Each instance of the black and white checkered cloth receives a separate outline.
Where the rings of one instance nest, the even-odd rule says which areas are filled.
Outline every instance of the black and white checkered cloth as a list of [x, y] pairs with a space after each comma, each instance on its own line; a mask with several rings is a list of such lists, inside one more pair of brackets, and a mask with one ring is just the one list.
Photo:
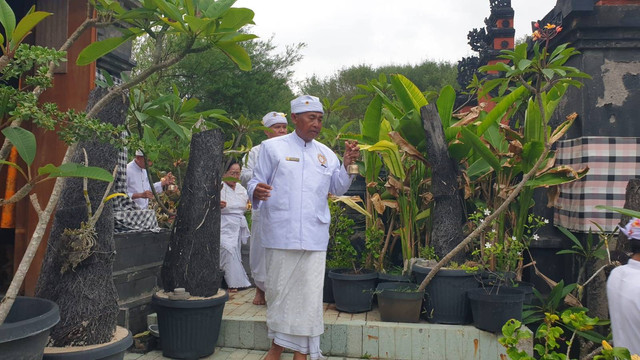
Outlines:
[[[112, 199], [114, 208], [115, 232], [121, 233], [126, 232], [133, 232], [150, 231], [157, 232], [161, 230], [158, 225], [156, 215], [154, 209], [140, 209], [134, 201], [128, 197], [118, 196]], [[127, 167], [127, 151], [126, 148], [119, 152], [118, 157], [118, 169], [114, 186], [114, 192], [119, 193], [127, 193], [126, 171]]]
[[567, 140], [558, 142], [558, 149], [556, 157], [556, 165], [568, 165], [575, 169], [580, 169], [588, 166], [589, 170], [586, 176], [579, 180], [570, 183], [559, 185], [560, 193], [555, 205], [554, 224], [562, 226], [571, 230], [586, 232], [590, 229], [597, 230], [592, 221], [598, 223], [606, 231], [614, 231], [620, 220], [619, 213], [594, 208], [598, 205], [604, 205], [616, 207], [624, 207], [626, 187], [629, 180], [640, 177], [640, 138], [632, 137], [613, 137], [591, 136]]

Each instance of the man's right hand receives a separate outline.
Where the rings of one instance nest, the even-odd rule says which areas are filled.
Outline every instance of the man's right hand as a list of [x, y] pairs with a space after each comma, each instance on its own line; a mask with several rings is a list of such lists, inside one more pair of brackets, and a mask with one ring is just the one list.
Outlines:
[[265, 183], [258, 183], [255, 188], [253, 193], [253, 197], [254, 201], [258, 200], [263, 201], [267, 200], [270, 196], [270, 192], [273, 188], [271, 186]]

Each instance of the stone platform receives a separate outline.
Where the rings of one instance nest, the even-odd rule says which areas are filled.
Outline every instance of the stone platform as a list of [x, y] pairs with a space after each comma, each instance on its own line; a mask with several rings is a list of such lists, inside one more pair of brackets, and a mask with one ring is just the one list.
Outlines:
[[[498, 335], [476, 329], [471, 325], [452, 325], [432, 324], [423, 321], [419, 323], [404, 323], [382, 322], [378, 310], [375, 305], [371, 312], [352, 314], [337, 311], [334, 304], [324, 304], [325, 333], [321, 336], [321, 347], [323, 354], [331, 360], [351, 359], [454, 360], [498, 360], [507, 358], [504, 347], [498, 343]], [[256, 290], [248, 289], [231, 295], [225, 306], [221, 331], [215, 353], [205, 359], [216, 360], [231, 359], [258, 360], [263, 359], [270, 345], [267, 335], [266, 318], [266, 307], [251, 304]], [[128, 354], [125, 360], [155, 360], [164, 359], [160, 351], [154, 351], [144, 355]], [[529, 342], [520, 347], [531, 354], [533, 345]], [[292, 354], [283, 354], [283, 360], [290, 359]]]
[[[488, 359], [495, 360], [506, 356], [504, 347], [498, 343], [498, 337], [494, 334], [476, 329], [471, 325], [445, 325], [422, 322], [413, 324], [407, 323], [382, 322], [377, 308], [365, 313], [351, 314], [337, 311], [334, 304], [325, 304], [325, 332], [321, 338], [321, 350], [325, 356], [357, 358], [391, 359], [484, 360]], [[266, 316], [266, 307], [253, 305], [254, 289], [248, 289], [232, 295], [225, 307], [221, 332], [218, 343], [221, 347], [241, 349], [267, 350], [270, 344], [267, 337]], [[525, 349], [531, 350], [531, 344], [523, 344]]]

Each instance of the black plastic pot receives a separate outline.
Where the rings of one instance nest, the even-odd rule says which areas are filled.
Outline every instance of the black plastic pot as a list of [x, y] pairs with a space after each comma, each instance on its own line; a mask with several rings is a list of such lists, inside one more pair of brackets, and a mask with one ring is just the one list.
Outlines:
[[515, 319], [519, 321], [522, 319], [522, 307], [524, 298], [524, 294], [521, 289], [506, 287], [495, 287], [493, 288], [482, 288], [470, 290], [467, 294], [470, 301], [473, 317], [473, 323], [475, 327], [479, 329], [496, 333], [501, 331], [503, 325], [510, 319]]
[[211, 298], [192, 300], [170, 300], [155, 294], [152, 299], [152, 304], [157, 311], [159, 332], [162, 345], [163, 356], [181, 359], [195, 359], [208, 356], [214, 352], [220, 330], [224, 306], [229, 294], [225, 291], [222, 295]]
[[19, 296], [16, 299], [5, 321], [0, 327], [0, 359], [41, 359], [46, 345], [51, 328], [59, 322], [60, 318], [58, 305], [49, 300], [40, 298]]
[[333, 291], [336, 307], [340, 311], [351, 313], [356, 313], [370, 311], [372, 307], [372, 300], [378, 274], [371, 270], [363, 270], [358, 274], [353, 274], [351, 269], [334, 269], [329, 271], [329, 276], [332, 280], [333, 286]]
[[333, 287], [331, 278], [329, 278], [328, 273], [331, 269], [325, 269], [324, 283], [323, 290], [323, 302], [326, 303], [334, 303], [335, 301], [333, 291]]
[[522, 291], [524, 295], [524, 299], [523, 304], [530, 305], [532, 303], [534, 295], [533, 291], [534, 285], [533, 283], [521, 281], [516, 281], [513, 287]]
[[52, 352], [50, 348], [46, 348], [43, 360], [120, 360], [124, 359], [125, 352], [133, 343], [133, 338], [131, 332], [127, 329], [119, 327], [119, 331], [126, 332], [126, 335], [121, 337], [118, 341], [100, 345], [77, 346], [64, 348], [54, 348], [63, 350], [59, 352]]
[[419, 322], [424, 293], [417, 291], [419, 285], [405, 282], [384, 282], [378, 284], [376, 291], [378, 302], [378, 307], [382, 321], [393, 322], [400, 322], [415, 323]]
[[[425, 289], [423, 318], [430, 322], [448, 324], [466, 324], [472, 322], [471, 310], [466, 293], [469, 290], [478, 288], [479, 283], [475, 277], [475, 274], [462, 270], [440, 269]], [[412, 270], [415, 275], [416, 283], [420, 284], [430, 271], [432, 269], [414, 264]]]

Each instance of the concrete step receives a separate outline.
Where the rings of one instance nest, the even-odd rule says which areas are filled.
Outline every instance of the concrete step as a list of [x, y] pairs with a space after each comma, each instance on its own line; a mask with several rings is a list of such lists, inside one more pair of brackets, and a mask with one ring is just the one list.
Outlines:
[[[258, 350], [241, 349], [217, 347], [213, 355], [201, 359], [204, 360], [262, 360], [266, 356], [267, 352]], [[170, 359], [162, 356], [162, 352], [158, 350], [143, 354], [139, 354], [129, 353], [125, 354], [124, 360], [153, 360]], [[356, 360], [355, 358], [335, 357], [329, 356], [326, 360]], [[284, 353], [281, 358], [281, 360], [289, 360], [293, 359], [293, 353]]]
[[[493, 360], [507, 358], [504, 347], [499, 344], [497, 335], [477, 329], [470, 325], [445, 325], [422, 322], [414, 324], [382, 322], [376, 308], [367, 313], [351, 314], [336, 311], [334, 304], [325, 304], [325, 332], [321, 337], [321, 350], [325, 356], [355, 358], [441, 360]], [[248, 289], [232, 295], [225, 306], [221, 331], [218, 342], [219, 347], [253, 350], [268, 350], [270, 343], [267, 337], [266, 316], [266, 307], [253, 305], [254, 289]], [[532, 343], [522, 344], [524, 350], [530, 352], [532, 348]]]

